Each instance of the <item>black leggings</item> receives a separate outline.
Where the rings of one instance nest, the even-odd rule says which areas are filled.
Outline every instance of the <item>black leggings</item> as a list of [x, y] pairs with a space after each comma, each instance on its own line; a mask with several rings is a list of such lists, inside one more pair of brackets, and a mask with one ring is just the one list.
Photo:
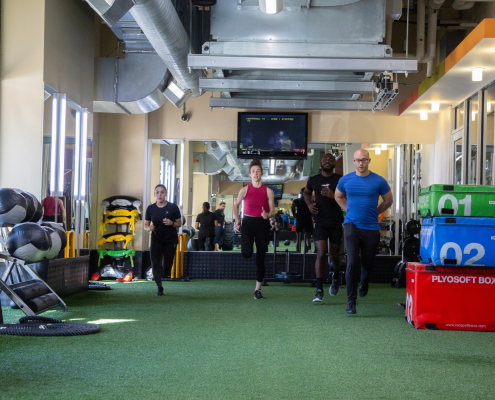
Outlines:
[[253, 243], [256, 243], [256, 278], [257, 282], [262, 282], [265, 274], [265, 256], [268, 250], [268, 245], [270, 238], [270, 226], [269, 221], [261, 217], [256, 217], [244, 216], [242, 220], [241, 243], [241, 252], [244, 258], [250, 258], [253, 254]]
[[[151, 245], [150, 252], [152, 265], [153, 275], [155, 281], [158, 287], [162, 287], [162, 282], [161, 280], [163, 272], [168, 272], [171, 268], [173, 264], [174, 259], [176, 252], [176, 244], [164, 243], [151, 239]], [[163, 258], [163, 265], [162, 262], [162, 256]]]
[[210, 251], [214, 250], [214, 243], [215, 235], [213, 234], [199, 234], [198, 237], [198, 241], [199, 251], [206, 251], [205, 244], [206, 241], [209, 237], [209, 249]]

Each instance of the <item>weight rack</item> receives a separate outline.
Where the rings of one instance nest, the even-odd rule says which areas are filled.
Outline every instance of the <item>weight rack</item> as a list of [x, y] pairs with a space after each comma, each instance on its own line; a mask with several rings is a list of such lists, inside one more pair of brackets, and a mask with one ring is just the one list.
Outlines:
[[[34, 316], [60, 305], [65, 313], [69, 310], [63, 301], [51, 288], [48, 284], [44, 281], [28, 266], [22, 260], [12, 257], [4, 252], [0, 252], [0, 259], [5, 259], [6, 269], [3, 275], [0, 279], [0, 291], [4, 291], [7, 295], [19, 308], [26, 316]], [[21, 276], [20, 271], [27, 273], [31, 279], [26, 281], [21, 282]], [[8, 279], [14, 282], [12, 274], [15, 270], [19, 283], [7, 284]], [[0, 324], [3, 324], [3, 318], [0, 309]]]

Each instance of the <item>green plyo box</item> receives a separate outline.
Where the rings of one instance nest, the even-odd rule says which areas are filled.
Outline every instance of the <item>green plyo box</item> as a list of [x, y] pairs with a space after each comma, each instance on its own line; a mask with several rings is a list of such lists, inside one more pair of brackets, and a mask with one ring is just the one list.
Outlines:
[[420, 189], [418, 209], [418, 213], [420, 217], [454, 216], [463, 217], [495, 217], [495, 186], [469, 185], [450, 185], [436, 184], [425, 188]]

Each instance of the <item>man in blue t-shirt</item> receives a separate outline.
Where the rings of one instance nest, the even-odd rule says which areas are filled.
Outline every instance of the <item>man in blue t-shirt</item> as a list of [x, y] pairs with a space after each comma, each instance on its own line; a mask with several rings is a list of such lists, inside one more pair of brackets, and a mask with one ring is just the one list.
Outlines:
[[[355, 151], [353, 160], [357, 172], [349, 173], [340, 179], [335, 192], [335, 200], [346, 213], [344, 224], [344, 234], [347, 256], [346, 282], [348, 299], [347, 314], [356, 314], [357, 285], [360, 265], [361, 267], [361, 274], [359, 294], [362, 298], [367, 295], [369, 276], [372, 271], [380, 237], [378, 219], [378, 215], [387, 210], [393, 204], [393, 195], [388, 184], [385, 179], [369, 170], [370, 157], [368, 151], [362, 149]], [[379, 206], [378, 203], [380, 195], [383, 200]], [[361, 262], [358, 256], [361, 249]]]

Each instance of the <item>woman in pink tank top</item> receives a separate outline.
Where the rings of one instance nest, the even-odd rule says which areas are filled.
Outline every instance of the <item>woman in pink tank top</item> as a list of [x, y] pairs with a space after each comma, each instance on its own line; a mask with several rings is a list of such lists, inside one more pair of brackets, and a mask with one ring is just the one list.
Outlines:
[[255, 299], [262, 299], [263, 297], [260, 290], [262, 285], [265, 273], [265, 255], [268, 250], [268, 245], [270, 238], [270, 220], [274, 215], [274, 192], [266, 186], [262, 184], [262, 176], [263, 172], [261, 163], [258, 159], [253, 159], [249, 166], [250, 176], [252, 180], [251, 184], [242, 188], [234, 205], [235, 222], [235, 231], [240, 232], [241, 226], [241, 222], [239, 218], [239, 207], [242, 201], [244, 201], [244, 209], [242, 222], [241, 243], [241, 252], [244, 258], [250, 258], [253, 254], [253, 244], [256, 243], [256, 286], [254, 296]]

